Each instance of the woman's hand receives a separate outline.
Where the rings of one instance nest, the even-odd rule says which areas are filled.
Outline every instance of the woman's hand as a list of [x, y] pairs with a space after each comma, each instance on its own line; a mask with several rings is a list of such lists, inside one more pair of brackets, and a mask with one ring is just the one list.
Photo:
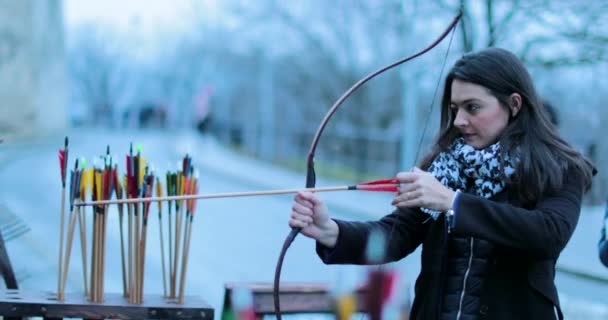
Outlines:
[[301, 233], [308, 237], [312, 238], [324, 245], [331, 248], [335, 246], [338, 237], [339, 229], [335, 221], [329, 218], [328, 210], [323, 201], [310, 192], [298, 192], [295, 197], [291, 217], [289, 221], [289, 226], [301, 228]]
[[418, 207], [422, 207], [441, 212], [447, 212], [452, 206], [455, 192], [451, 190], [442, 184], [432, 175], [415, 167], [411, 172], [399, 172], [396, 177], [401, 184], [397, 195], [393, 200], [391, 204], [401, 208]]

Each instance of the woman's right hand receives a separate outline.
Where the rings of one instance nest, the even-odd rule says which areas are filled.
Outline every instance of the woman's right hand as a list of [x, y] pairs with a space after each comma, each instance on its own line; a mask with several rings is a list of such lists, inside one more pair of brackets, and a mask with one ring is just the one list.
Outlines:
[[334, 247], [337, 241], [339, 230], [337, 223], [333, 220], [329, 218], [328, 209], [324, 202], [311, 192], [306, 192], [302, 191], [297, 193], [294, 200], [291, 217], [288, 224], [292, 227], [301, 228], [301, 233], [306, 236], [314, 239], [324, 245], [331, 248]]

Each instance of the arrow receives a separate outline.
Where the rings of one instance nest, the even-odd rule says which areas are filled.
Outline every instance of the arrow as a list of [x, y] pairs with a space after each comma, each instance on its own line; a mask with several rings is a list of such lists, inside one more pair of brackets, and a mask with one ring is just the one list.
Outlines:
[[[118, 204], [119, 220], [119, 225], [121, 253], [121, 268], [122, 272], [123, 292], [123, 296], [127, 296], [127, 283], [125, 259], [124, 239], [123, 222], [124, 218], [123, 209], [123, 204]], [[113, 182], [116, 198], [117, 199], [123, 199], [123, 187], [120, 181], [118, 172], [117, 165], [115, 165], [113, 171]]]
[[[182, 266], [178, 300], [179, 305], [184, 303], [185, 278], [186, 279], [187, 266], [189, 258], [189, 253], [190, 243], [193, 221], [195, 210], [196, 200], [192, 199], [187, 201], [187, 205], [185, 226], [184, 237], [183, 249]], [[193, 194], [197, 193], [198, 189], [197, 183], [198, 181], [198, 172], [193, 177], [189, 178], [188, 184], [186, 188], [186, 194]], [[192, 171], [192, 168], [189, 169]]]
[[61, 295], [62, 275], [62, 267], [63, 245], [63, 241], [65, 218], [65, 199], [66, 187], [65, 183], [68, 157], [68, 138], [66, 135], [64, 142], [64, 149], [58, 152], [61, 180], [62, 188], [61, 201], [60, 224], [60, 233], [58, 263], [57, 290], [57, 297], [60, 301], [62, 299]]
[[[166, 275], [165, 262], [164, 245], [164, 241], [162, 223], [162, 202], [158, 202], [158, 209], [159, 229], [160, 237], [161, 259], [162, 270], [163, 292], [163, 297], [167, 297]], [[157, 176], [156, 178], [155, 193], [156, 197], [163, 197], [163, 190], [162, 185], [160, 180]], [[170, 208], [170, 203], [169, 206]]]
[[[77, 216], [80, 229], [81, 253], [82, 262], [83, 268], [83, 275], [84, 293], [86, 297], [88, 295], [87, 268], [86, 233], [86, 221], [84, 211], [84, 207], [83, 210], [78, 210], [78, 216]], [[91, 189], [88, 187], [89, 179], [89, 172], [86, 168], [86, 160], [82, 157], [81, 162], [82, 168], [79, 191], [79, 195], [80, 201], [84, 201], [86, 198], [87, 190]]]
[[135, 203], [150, 202], [192, 200], [199, 199], [206, 199], [255, 196], [271, 195], [290, 194], [301, 192], [318, 192], [341, 191], [348, 191], [352, 190], [369, 191], [398, 192], [399, 184], [398, 179], [383, 179], [379, 180], [351, 185], [326, 187], [287, 189], [283, 189], [259, 191], [240, 192], [205, 194], [198, 194], [180, 195], [160, 197], [151, 197], [132, 199], [98, 201], [94, 201], [76, 204], [81, 206], [102, 205], [125, 203]]
[[74, 201], [79, 197], [80, 183], [82, 171], [78, 167], [79, 160], [76, 158], [74, 170], [71, 172], [70, 179], [70, 209], [68, 231], [67, 238], [67, 242], [64, 260], [64, 264], [62, 267], [62, 282], [58, 300], [62, 301], [64, 299], [65, 287], [66, 286], [72, 246], [74, 230], [77, 215], [80, 208], [75, 208], [73, 205]]

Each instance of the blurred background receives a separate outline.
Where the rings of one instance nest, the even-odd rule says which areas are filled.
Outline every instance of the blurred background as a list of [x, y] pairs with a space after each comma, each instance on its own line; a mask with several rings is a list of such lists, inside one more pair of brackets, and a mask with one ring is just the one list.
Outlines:
[[[145, 141], [145, 147], [163, 170], [186, 152], [194, 153], [210, 191], [237, 191], [245, 188], [290, 187], [304, 185], [303, 169], [309, 144], [324, 114], [346, 89], [368, 73], [428, 46], [447, 26], [461, 5], [465, 12], [456, 32], [427, 54], [375, 78], [355, 93], [328, 125], [317, 151], [316, 164], [323, 183], [348, 183], [389, 176], [412, 167], [431, 142], [438, 127], [440, 91], [444, 73], [464, 53], [494, 46], [510, 49], [525, 62], [544, 101], [553, 108], [561, 135], [595, 163], [600, 171], [589, 194], [575, 235], [558, 264], [558, 286], [571, 319], [608, 319], [608, 273], [597, 259], [597, 246], [608, 190], [608, 146], [604, 141], [608, 119], [608, 6], [607, 1], [489, 0], [280, 1], [192, 0], [156, 1], [0, 0], [0, 140], [0, 173], [4, 186], [0, 188], [0, 225], [22, 284], [32, 287], [45, 283], [52, 289], [53, 264], [57, 243], [45, 243], [36, 232], [58, 227], [59, 194], [55, 151], [62, 147], [63, 136], [69, 135], [77, 154], [89, 157], [102, 153], [110, 142], [121, 155], [131, 141]], [[208, 213], [215, 226], [201, 220], [201, 267], [215, 259], [220, 276], [208, 270], [192, 274], [194, 291], [217, 307], [221, 302], [221, 283], [234, 280], [270, 280], [282, 238], [286, 235], [290, 197], [278, 197], [274, 200], [238, 200], [211, 204]], [[301, 240], [294, 245], [301, 265], [285, 265], [286, 280], [337, 281], [335, 275], [350, 269], [356, 279], [357, 269], [326, 267], [316, 261], [311, 243]], [[373, 194], [363, 206], [364, 197], [331, 196], [328, 201], [339, 215], [352, 219], [372, 219], [389, 212], [388, 196]], [[257, 221], [255, 229], [235, 229], [233, 221], [252, 217], [269, 220]], [[418, 259], [413, 257], [407, 261], [408, 277], [415, 278]], [[32, 259], [48, 259], [48, 266], [34, 268], [26, 263]], [[32, 221], [42, 211], [48, 211], [49, 222]], [[267, 261], [245, 268], [246, 257]], [[247, 248], [244, 240], [259, 241], [257, 248]], [[240, 253], [227, 257], [225, 244]], [[232, 274], [224, 266], [235, 265]]]

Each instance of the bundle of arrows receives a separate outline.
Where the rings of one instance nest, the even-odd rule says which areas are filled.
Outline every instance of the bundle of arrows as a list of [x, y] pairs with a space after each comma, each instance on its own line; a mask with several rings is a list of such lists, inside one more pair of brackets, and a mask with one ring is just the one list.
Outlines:
[[[70, 172], [69, 189], [69, 212], [67, 233], [64, 227], [65, 219], [66, 176], [68, 157], [68, 138], [63, 149], [59, 151], [62, 186], [62, 200], [60, 226], [60, 238], [57, 298], [62, 301], [65, 296], [65, 290], [75, 229], [79, 226], [84, 288], [85, 294], [91, 302], [103, 302], [104, 296], [106, 249], [106, 234], [109, 210], [112, 205], [116, 205], [119, 218], [120, 246], [123, 295], [130, 303], [143, 304], [145, 263], [150, 206], [152, 202], [157, 202], [162, 271], [163, 293], [165, 298], [183, 303], [194, 215], [196, 210], [196, 199], [206, 199], [286, 194], [304, 191], [319, 192], [350, 190], [398, 192], [399, 182], [395, 179], [384, 179], [343, 186], [203, 194], [198, 193], [198, 173], [194, 172], [191, 157], [187, 155], [182, 159], [177, 170], [165, 174], [165, 188], [163, 188], [160, 177], [146, 164], [146, 160], [141, 156], [141, 147], [137, 147], [135, 155], [132, 144], [126, 157], [125, 174], [121, 180], [108, 145], [105, 156], [95, 162], [92, 168], [87, 169], [84, 159], [75, 161], [74, 169]], [[90, 260], [87, 260], [87, 234], [86, 211], [90, 206], [92, 216], [90, 248]], [[166, 213], [167, 238], [163, 228], [163, 202], [166, 202]], [[124, 229], [125, 203], [127, 207], [126, 240]], [[66, 247], [64, 253], [64, 236], [66, 232]], [[90, 196], [87, 202], [87, 195], [90, 191]]]
[[[126, 172], [121, 182], [117, 165], [110, 154], [109, 145], [105, 155], [88, 170], [84, 159], [76, 159], [69, 181], [69, 211], [67, 233], [65, 229], [65, 180], [68, 157], [67, 137], [64, 149], [59, 151], [62, 186], [62, 204], [60, 226], [60, 240], [57, 299], [64, 300], [71, 254], [77, 223], [79, 227], [84, 291], [89, 300], [93, 302], [103, 302], [106, 264], [106, 245], [109, 204], [96, 204], [101, 201], [110, 201], [113, 196], [118, 201], [117, 208], [119, 219], [120, 245], [123, 294], [130, 303], [139, 304], [143, 303], [145, 263], [149, 215], [151, 202], [135, 201], [127, 203], [127, 241], [124, 235], [124, 203], [119, 200], [135, 200], [151, 197], [153, 193], [162, 198], [163, 188], [160, 178], [146, 165], [146, 161], [141, 155], [141, 147], [134, 155], [132, 145], [126, 159]], [[160, 243], [164, 297], [183, 304], [185, 288], [188, 258], [196, 201], [192, 200], [175, 200], [175, 222], [171, 216], [171, 201], [168, 206], [168, 247], [164, 241], [162, 210], [162, 204], [158, 201], [159, 233]], [[180, 169], [166, 174], [167, 194], [177, 196], [187, 196], [198, 192], [198, 174], [194, 172], [191, 158], [187, 155], [181, 162]], [[90, 191], [92, 217], [90, 248], [90, 260], [87, 260], [87, 227], [84, 203]], [[165, 257], [165, 247], [169, 249], [169, 256]], [[166, 274], [165, 265], [169, 265], [169, 275]], [[64, 252], [64, 237], [66, 244]]]

